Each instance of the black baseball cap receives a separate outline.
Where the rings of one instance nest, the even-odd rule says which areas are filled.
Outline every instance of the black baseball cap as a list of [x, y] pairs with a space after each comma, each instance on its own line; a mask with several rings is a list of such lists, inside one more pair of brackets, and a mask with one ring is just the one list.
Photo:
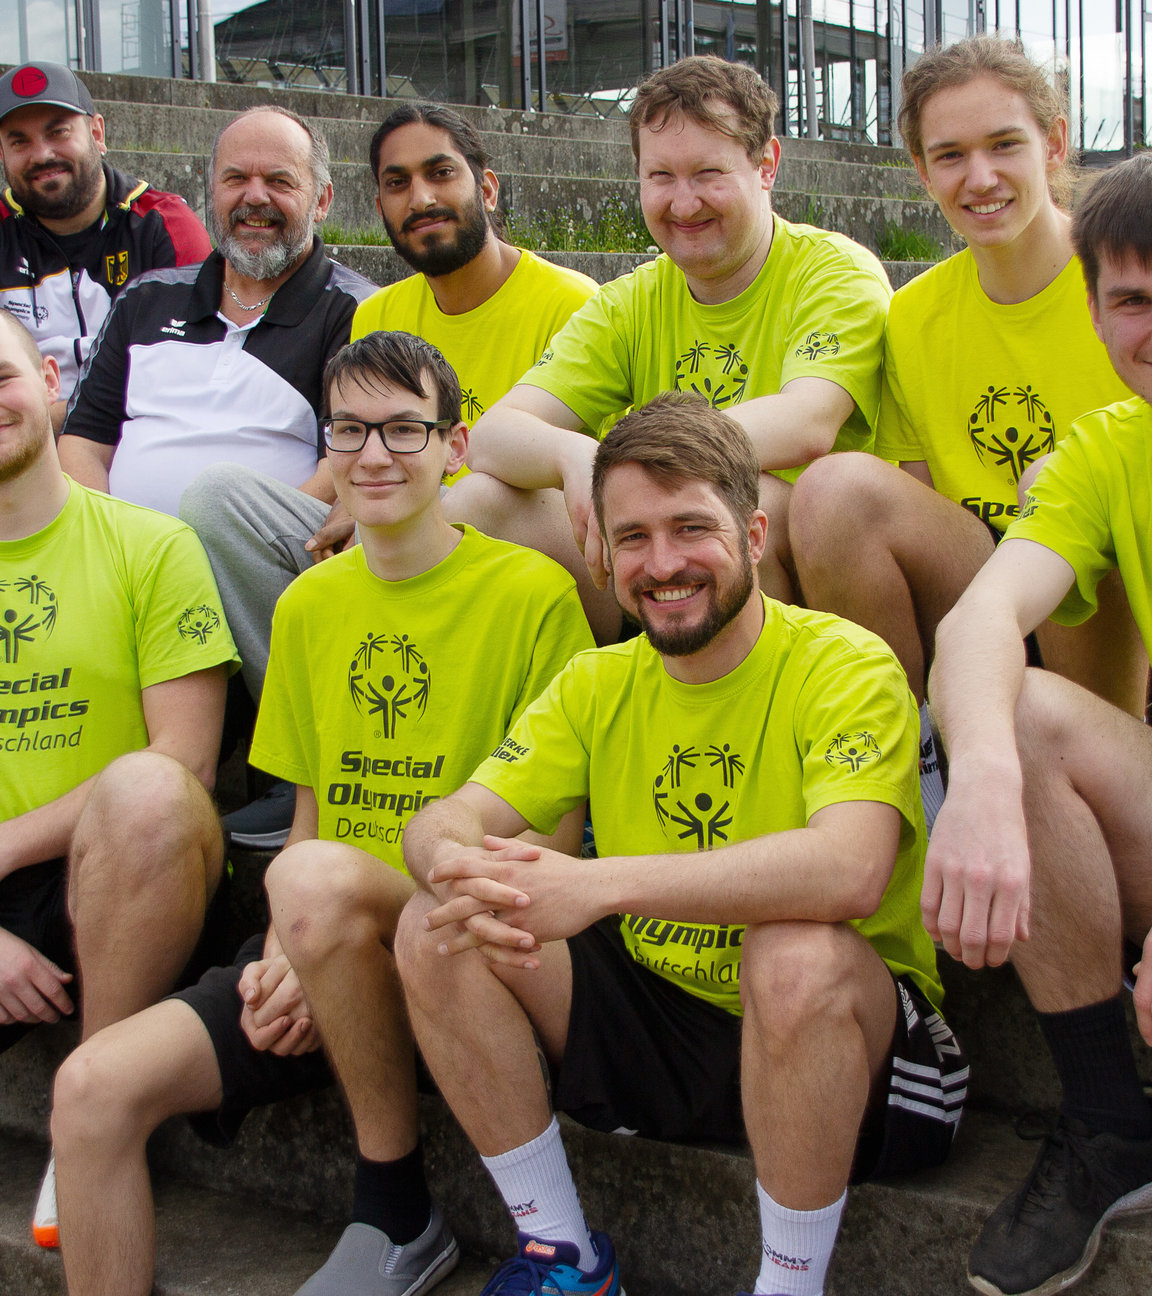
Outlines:
[[45, 104], [58, 106], [89, 116], [95, 116], [95, 105], [85, 85], [71, 69], [54, 63], [39, 62], [24, 64], [7, 72], [0, 80], [0, 120], [15, 109], [28, 104]]

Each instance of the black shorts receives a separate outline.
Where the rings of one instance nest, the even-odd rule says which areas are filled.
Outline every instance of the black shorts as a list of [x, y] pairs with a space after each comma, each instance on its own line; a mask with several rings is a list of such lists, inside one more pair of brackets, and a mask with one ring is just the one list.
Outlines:
[[[633, 961], [623, 943], [616, 918], [608, 918], [568, 941], [573, 973], [572, 1005], [564, 1058], [557, 1075], [555, 1105], [584, 1125], [608, 1132], [626, 1131], [661, 1140], [746, 1143], [739, 1079], [742, 1019], [684, 991]], [[967, 1061], [949, 1028], [907, 976], [896, 978], [900, 1005], [886, 1090], [874, 1098], [858, 1141], [852, 1183], [927, 1168], [945, 1160], [959, 1126], [968, 1075]]]
[[[21, 868], [0, 880], [0, 927], [21, 938], [68, 973], [77, 974], [72, 925], [67, 904], [67, 860], [60, 857]], [[220, 957], [222, 937], [226, 929], [230, 890], [230, 874], [226, 866], [206, 915], [204, 927], [196, 947], [177, 984], [186, 983]], [[0, 1027], [0, 1053], [7, 1049], [32, 1028], [32, 1023], [18, 1023]], [[67, 986], [73, 1003], [79, 1005], [79, 983], [76, 979]]]
[[253, 1048], [239, 1024], [242, 1005], [237, 986], [245, 965], [262, 957], [264, 937], [262, 932], [245, 941], [230, 964], [211, 968], [194, 984], [168, 997], [188, 1004], [198, 1014], [211, 1039], [220, 1072], [223, 1098], [217, 1111], [194, 1114], [188, 1119], [198, 1135], [213, 1146], [227, 1147], [233, 1142], [250, 1109], [331, 1085], [334, 1079], [322, 1051], [318, 1049], [302, 1055], [283, 1057]]

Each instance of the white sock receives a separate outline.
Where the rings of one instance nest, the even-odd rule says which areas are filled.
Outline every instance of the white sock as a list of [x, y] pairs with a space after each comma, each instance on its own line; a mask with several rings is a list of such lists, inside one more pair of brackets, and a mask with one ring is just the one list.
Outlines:
[[519, 1231], [548, 1242], [570, 1242], [577, 1246], [580, 1253], [579, 1266], [585, 1273], [595, 1270], [597, 1259], [564, 1150], [557, 1118], [553, 1117], [550, 1125], [540, 1136], [504, 1154], [481, 1158], [502, 1196]]
[[928, 703], [924, 702], [919, 707], [920, 728], [919, 766], [921, 794], [927, 829], [930, 834], [936, 817], [945, 797], [945, 790], [932, 732]]
[[754, 1289], [755, 1296], [822, 1296], [824, 1279], [830, 1261], [846, 1199], [846, 1192], [830, 1206], [813, 1211], [799, 1211], [780, 1206], [757, 1181], [757, 1193], [760, 1211], [763, 1243], [762, 1265]]

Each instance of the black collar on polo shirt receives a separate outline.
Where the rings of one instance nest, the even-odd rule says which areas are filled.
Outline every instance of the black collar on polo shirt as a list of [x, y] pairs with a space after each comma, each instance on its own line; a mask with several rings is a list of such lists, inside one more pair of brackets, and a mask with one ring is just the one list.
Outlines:
[[[314, 234], [312, 251], [304, 262], [274, 294], [267, 310], [261, 318], [262, 323], [294, 328], [304, 321], [327, 283], [331, 267], [320, 238]], [[224, 257], [215, 249], [204, 262], [195, 280], [189, 305], [189, 320], [197, 322], [218, 315], [224, 280]]]

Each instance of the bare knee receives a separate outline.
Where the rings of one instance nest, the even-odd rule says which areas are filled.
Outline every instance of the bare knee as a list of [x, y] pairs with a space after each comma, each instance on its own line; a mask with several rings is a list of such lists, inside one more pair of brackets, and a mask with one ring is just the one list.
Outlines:
[[470, 524], [490, 535], [503, 535], [523, 506], [524, 493], [502, 481], [485, 473], [469, 473], [450, 488], [443, 500], [444, 515], [450, 522]]
[[336, 842], [308, 841], [291, 846], [275, 858], [266, 870], [265, 885], [277, 934], [293, 966], [301, 967], [322, 962], [339, 949], [367, 943], [379, 945], [382, 934], [369, 867], [378, 873], [382, 865]]
[[108, 1039], [106, 1032], [100, 1032], [70, 1054], [58, 1070], [54, 1083], [51, 1131], [54, 1146], [62, 1153], [91, 1153], [100, 1148], [114, 1150], [135, 1142], [142, 1143], [160, 1121], [148, 1118], [149, 1105], [139, 1091], [135, 1061], [129, 1053]]
[[141, 751], [118, 757], [98, 776], [79, 819], [74, 835], [72, 856], [74, 866], [93, 853], [113, 858], [122, 885], [142, 872], [167, 873], [175, 860], [196, 847], [212, 855], [223, 854], [218, 817], [202, 784], [183, 764], [171, 757], [155, 752]]
[[840, 551], [846, 545], [856, 548], [874, 529], [876, 522], [890, 506], [894, 468], [870, 454], [852, 452], [829, 455], [808, 465], [793, 486], [788, 518], [791, 541], [798, 562], [806, 556], [831, 550]]
[[798, 921], [757, 925], [747, 928], [741, 961], [740, 988], [745, 1014], [755, 1018], [760, 1031], [767, 1037], [790, 1038], [810, 1030], [813, 1020], [826, 1021], [829, 1016], [851, 1014], [850, 929], [838, 924]]
[[438, 901], [426, 892], [418, 891], [411, 899], [400, 916], [394, 944], [394, 954], [398, 970], [410, 1003], [419, 1003], [426, 997], [439, 999], [441, 986], [452, 977], [464, 955], [445, 956], [439, 952], [440, 938], [424, 926], [425, 916], [438, 905]]

